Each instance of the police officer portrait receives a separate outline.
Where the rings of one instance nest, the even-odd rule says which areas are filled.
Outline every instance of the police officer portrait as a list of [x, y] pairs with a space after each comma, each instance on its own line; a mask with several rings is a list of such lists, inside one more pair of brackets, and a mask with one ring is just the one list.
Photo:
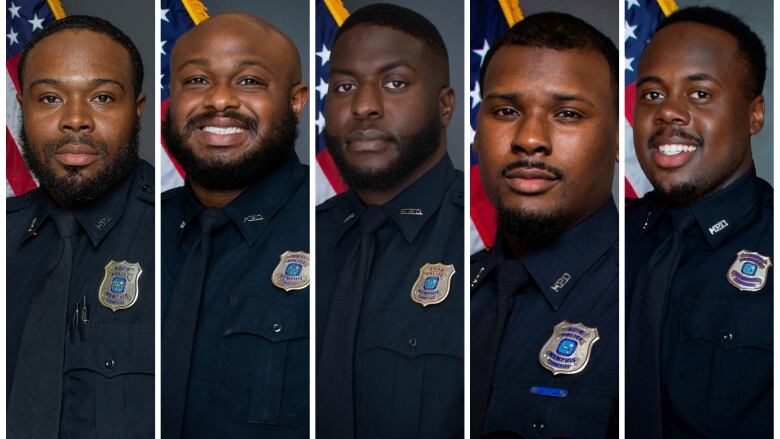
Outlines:
[[309, 435], [309, 168], [301, 163], [295, 150], [297, 131], [308, 97], [308, 87], [302, 80], [301, 53], [307, 54], [308, 46], [299, 46], [288, 36], [295, 32], [298, 42], [308, 40], [308, 4], [304, 1], [284, 2], [284, 9], [261, 4], [245, 5], [248, 12], [224, 12], [216, 7], [194, 17], [182, 8], [169, 11], [170, 19], [179, 14], [192, 21], [191, 29], [179, 36], [170, 53], [170, 94], [163, 132], [166, 147], [186, 173], [185, 185], [162, 193], [162, 437], [167, 439], [190, 438], [301, 438]]
[[474, 146], [483, 187], [499, 215], [495, 245], [471, 255], [471, 438], [583, 437], [588, 438], [618, 437], [618, 213], [612, 194], [613, 175], [618, 154], [618, 51], [613, 40], [617, 37], [616, 12], [605, 28], [612, 38], [578, 17], [562, 12], [541, 12], [524, 17], [496, 39], [485, 56], [479, 78], [481, 97]]
[[[457, 96], [450, 82], [450, 62], [461, 65], [459, 52], [448, 50], [449, 44], [431, 18], [442, 19], [441, 14], [429, 16], [396, 4], [373, 4], [351, 10], [334, 36], [330, 50], [328, 88], [324, 106], [326, 147], [348, 189], [316, 207], [317, 294], [316, 309], [316, 433], [320, 438], [445, 438], [464, 437], [463, 338], [463, 173], [455, 168], [448, 152], [447, 128], [452, 118]], [[462, 41], [462, 22], [454, 12], [450, 18], [459, 31], [454, 38]], [[461, 133], [449, 147], [462, 157]], [[427, 7], [441, 11], [445, 2], [433, 2]]]
[[154, 169], [139, 157], [139, 133], [146, 96], [143, 91], [144, 63], [134, 41], [124, 32], [127, 28], [149, 32], [153, 29], [152, 9], [135, 8], [133, 26], [120, 19], [122, 26], [94, 16], [64, 14], [85, 11], [86, 7], [68, 9], [57, 2], [50, 8], [46, 2], [11, 3], [7, 15], [7, 27], [14, 37], [8, 48], [11, 81], [17, 87], [16, 106], [9, 110], [9, 131], [17, 144], [24, 162], [8, 161], [7, 185], [17, 196], [7, 199], [6, 328], [7, 437], [19, 438], [81, 438], [85, 437], [146, 438], [154, 437]]
[[[636, 98], [633, 117], [634, 154], [653, 189], [626, 207], [626, 433], [631, 438], [734, 437], [772, 437], [773, 425], [772, 295], [773, 291], [773, 190], [756, 165], [757, 160], [771, 180], [771, 131], [768, 100], [772, 84], [766, 80], [767, 54], [772, 52], [771, 2], [763, 1], [739, 8], [726, 2], [707, 2], [713, 6], [689, 7], [681, 1], [678, 9], [662, 10], [636, 66]], [[737, 9], [718, 9], [724, 4]]]

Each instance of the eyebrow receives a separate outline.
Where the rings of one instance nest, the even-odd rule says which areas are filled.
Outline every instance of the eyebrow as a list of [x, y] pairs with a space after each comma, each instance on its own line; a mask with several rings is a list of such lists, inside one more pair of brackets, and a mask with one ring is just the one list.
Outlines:
[[[392, 61], [380, 66], [376, 71], [380, 73], [384, 73], [399, 67], [405, 67], [411, 70], [416, 72], [417, 70], [413, 67], [411, 63], [405, 60], [395, 60], [397, 61]], [[354, 74], [353, 70], [336, 66], [332, 66], [330, 70], [330, 74], [335, 74], [333, 73], [348, 75], [352, 75]]]
[[[256, 60], [238, 60], [234, 65], [238, 67], [251, 66], [256, 66], [270, 72], [271, 70], [268, 66], [260, 61]], [[180, 71], [185, 67], [189, 65], [194, 65], [206, 67], [210, 64], [208, 60], [200, 58], [196, 58], [188, 60], [181, 64], [177, 70]]]
[[[112, 84], [116, 85], [122, 89], [122, 91], [126, 91], [124, 85], [120, 82], [116, 80], [107, 78], [96, 78], [89, 81], [89, 84], [93, 86], [97, 86], [105, 84]], [[29, 90], [38, 85], [43, 85], [58, 86], [62, 85], [62, 81], [60, 81], [53, 79], [46, 78], [44, 79], [39, 79], [31, 82], [29, 86]]]
[[[552, 96], [555, 101], [563, 102], [576, 101], [584, 103], [595, 107], [594, 103], [588, 99], [582, 96], [573, 94], [561, 93], [553, 93]], [[483, 98], [484, 100], [491, 99], [498, 99], [512, 101], [516, 101], [522, 99], [522, 94], [516, 93], [499, 93], [493, 92], [488, 94]]]
[[[706, 73], [694, 73], [685, 77], [686, 80], [691, 81], [710, 81], [717, 82], [715, 78], [711, 75]], [[663, 82], [659, 76], [648, 75], [640, 78], [637, 82], [636, 87], [639, 87], [644, 84], [648, 82], [660, 83]]]

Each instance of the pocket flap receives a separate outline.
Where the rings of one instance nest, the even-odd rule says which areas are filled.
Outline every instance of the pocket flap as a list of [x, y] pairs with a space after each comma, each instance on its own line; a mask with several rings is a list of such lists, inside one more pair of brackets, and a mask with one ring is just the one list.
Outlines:
[[155, 355], [154, 330], [153, 326], [103, 325], [87, 325], [85, 329], [85, 341], [76, 340], [73, 345], [68, 345], [66, 349], [65, 372], [80, 369], [92, 370], [108, 378], [123, 374], [137, 373], [154, 375], [154, 361]]
[[371, 316], [372, 321], [367, 338], [367, 348], [382, 348], [392, 350], [410, 358], [422, 355], [446, 355], [463, 360], [463, 351], [464, 327], [462, 318], [454, 314], [440, 313], [421, 313], [409, 314], [397, 312], [380, 312]]
[[764, 303], [752, 303], [720, 299], [702, 299], [684, 298], [682, 304], [681, 335], [683, 339], [701, 339], [709, 341], [722, 348], [728, 350], [743, 347], [753, 347], [771, 351], [773, 347], [772, 320], [772, 307]]
[[229, 336], [239, 334], [248, 334], [262, 337], [273, 342], [309, 337], [309, 304], [307, 300], [295, 300], [265, 299], [252, 297], [230, 296], [229, 309], [223, 336]]

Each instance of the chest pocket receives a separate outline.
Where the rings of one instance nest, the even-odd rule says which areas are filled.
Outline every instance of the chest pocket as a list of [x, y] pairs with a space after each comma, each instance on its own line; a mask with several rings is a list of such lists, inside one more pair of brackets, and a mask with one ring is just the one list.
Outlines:
[[[74, 422], [64, 426], [63, 437], [81, 437], [93, 427], [79, 424], [84, 419], [90, 419], [94, 416], [97, 439], [136, 438], [150, 438], [154, 436], [154, 329], [152, 325], [126, 325], [86, 324], [84, 342], [78, 339], [72, 344], [66, 342], [65, 374], [64, 389], [66, 397], [63, 408], [63, 415]], [[89, 398], [83, 395], [93, 395]]]
[[694, 366], [704, 372], [710, 369], [709, 413], [713, 416], [731, 416], [754, 404], [763, 397], [771, 398], [772, 376], [772, 304], [769, 296], [763, 296], [754, 301], [744, 301], [738, 300], [685, 298], [682, 303], [681, 340], [703, 340], [714, 346], [711, 356], [711, 364], [702, 364]]
[[272, 300], [249, 297], [231, 296], [228, 314], [225, 325], [219, 362], [218, 381], [215, 397], [225, 407], [230, 418], [239, 422], [260, 423], [291, 426], [300, 425], [308, 420], [309, 362], [309, 300]]
[[365, 410], [361, 410], [367, 425], [377, 433], [373, 437], [406, 437], [445, 438], [463, 436], [463, 320], [454, 314], [415, 313], [411, 314], [387, 312], [373, 315], [366, 339], [363, 381], [364, 385], [363, 398]]

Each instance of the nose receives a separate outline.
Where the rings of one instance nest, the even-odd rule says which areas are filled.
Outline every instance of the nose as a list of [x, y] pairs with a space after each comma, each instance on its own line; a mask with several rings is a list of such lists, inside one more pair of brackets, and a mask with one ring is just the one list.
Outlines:
[[522, 116], [517, 123], [515, 134], [512, 143], [512, 152], [516, 154], [537, 155], [549, 155], [552, 150], [551, 143], [549, 137], [547, 122], [543, 115], [527, 114]]
[[235, 110], [241, 105], [238, 98], [229, 84], [216, 83], [204, 100], [204, 105], [219, 111]]
[[358, 88], [353, 96], [351, 108], [354, 117], [358, 119], [372, 119], [381, 117], [383, 114], [383, 105], [380, 91], [371, 86], [363, 86]]
[[89, 104], [79, 99], [68, 99], [64, 104], [64, 110], [59, 125], [60, 131], [70, 133], [91, 132], [94, 127], [94, 121], [91, 114]]
[[690, 115], [685, 104], [672, 96], [670, 96], [660, 103], [656, 111], [655, 120], [657, 124], [666, 125], [677, 125], [686, 126], [690, 121]]

